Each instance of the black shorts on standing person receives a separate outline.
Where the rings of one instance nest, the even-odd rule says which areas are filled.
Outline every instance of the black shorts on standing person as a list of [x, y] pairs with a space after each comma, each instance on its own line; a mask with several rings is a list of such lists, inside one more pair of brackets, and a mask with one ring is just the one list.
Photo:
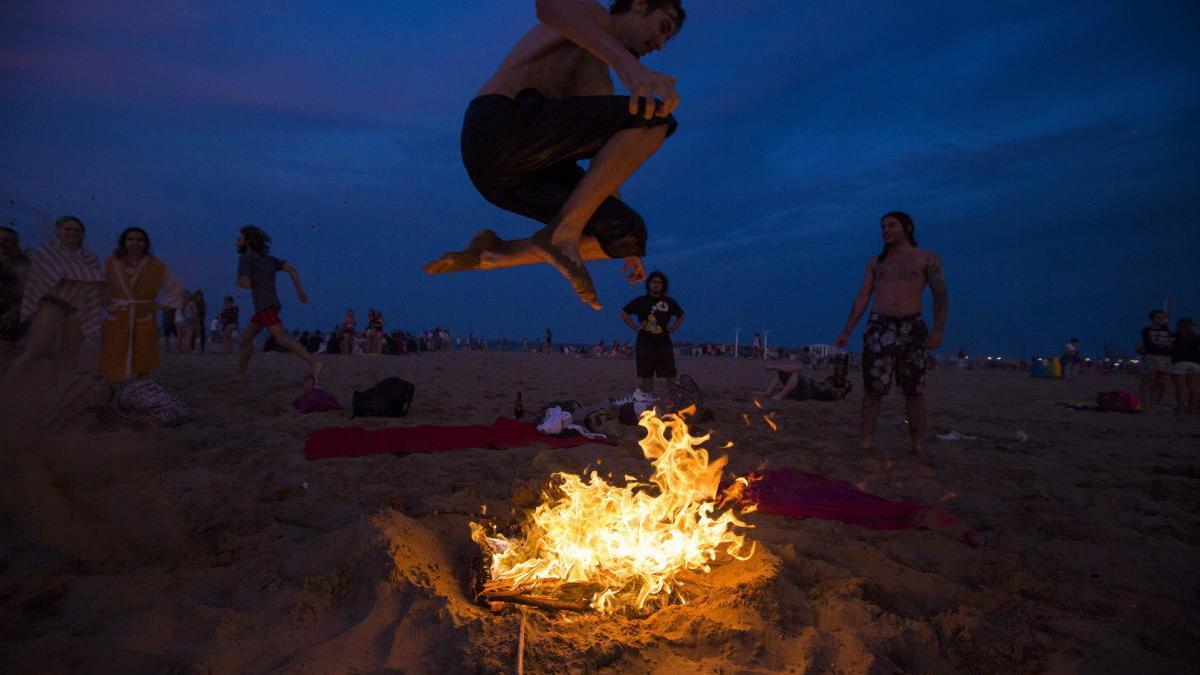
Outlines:
[[661, 283], [661, 291], [657, 296], [649, 292], [629, 302], [622, 310], [626, 316], [637, 316], [638, 328], [635, 349], [637, 376], [644, 380], [656, 377], [673, 379], [677, 375], [672, 342], [670, 336], [672, 321], [683, 316], [684, 310], [675, 300], [666, 294], [666, 277], [660, 272], [654, 272], [647, 279], [648, 291], [655, 282]]
[[[536, 89], [524, 89], [513, 98], [500, 94], [487, 94], [472, 100], [466, 113], [461, 134], [462, 159], [472, 182], [485, 199], [501, 208], [549, 224], [560, 211], [585, 173], [577, 161], [591, 159], [616, 132], [635, 127], [667, 126], [667, 137], [673, 133], [677, 125], [674, 116], [645, 118], [630, 114], [628, 96], [572, 96], [559, 99], [546, 98]], [[610, 196], [600, 204], [582, 232], [595, 237], [606, 255], [613, 258], [645, 255], [646, 225], [640, 215], [620, 199]]]

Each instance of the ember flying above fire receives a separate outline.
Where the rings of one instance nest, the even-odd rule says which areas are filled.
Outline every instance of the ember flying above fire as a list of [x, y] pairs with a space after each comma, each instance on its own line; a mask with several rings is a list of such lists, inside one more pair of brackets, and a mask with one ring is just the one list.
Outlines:
[[557, 484], [528, 518], [523, 536], [512, 538], [487, 532], [482, 525], [471, 523], [472, 537], [490, 556], [490, 581], [484, 585], [484, 594], [523, 593], [554, 597], [569, 589], [584, 589], [588, 606], [603, 613], [626, 609], [643, 610], [649, 605], [687, 602], [680, 575], [708, 572], [719, 557], [747, 560], [755, 549], [738, 530], [749, 527], [729, 508], [714, 517], [725, 456], [710, 462], [707, 450], [701, 446], [710, 436], [690, 437], [684, 419], [671, 413], [660, 418], [647, 410], [638, 423], [649, 431], [639, 445], [655, 469], [648, 484], [628, 475], [624, 486], [610, 485], [594, 470], [586, 479], [576, 474], [556, 473]]

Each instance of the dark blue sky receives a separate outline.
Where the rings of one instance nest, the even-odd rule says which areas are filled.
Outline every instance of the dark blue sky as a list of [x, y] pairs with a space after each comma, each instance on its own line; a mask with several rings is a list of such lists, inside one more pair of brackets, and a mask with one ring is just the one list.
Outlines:
[[[879, 250], [878, 216], [896, 208], [914, 215], [919, 242], [942, 253], [952, 300], [945, 352], [964, 344], [976, 354], [1057, 352], [1067, 337], [1079, 336], [1092, 354], [1107, 340], [1131, 346], [1150, 308], [1172, 295], [1183, 313], [1200, 314], [1200, 229], [1194, 223], [1200, 172], [1200, 7], [1194, 2], [834, 2], [686, 0], [689, 19], [679, 36], [646, 64], [679, 78], [679, 130], [621, 191], [650, 226], [648, 268], [663, 268], [688, 316], [677, 340], [732, 340], [732, 326], [771, 330], [771, 343], [829, 342], [841, 327], [869, 256]], [[272, 233], [276, 253], [298, 266], [313, 300], [301, 307], [281, 276], [287, 326], [328, 329], [347, 309], [383, 308], [389, 324], [414, 330], [444, 324], [459, 334], [532, 338], [549, 325], [564, 342], [631, 337], [616, 312], [633, 294], [612, 261], [591, 266], [605, 310], [594, 313], [547, 266], [427, 278], [419, 266], [488, 225], [504, 236], [526, 235], [536, 224], [488, 205], [470, 186], [458, 156], [462, 110], [514, 41], [535, 21], [532, 0], [429, 2], [15, 2], [0, 5], [2, 217], [21, 231], [26, 245], [44, 242], [54, 217], [70, 211], [87, 221], [89, 246], [103, 253], [124, 225], [149, 229], [157, 253], [213, 301], [233, 289], [236, 228], [254, 222]]]

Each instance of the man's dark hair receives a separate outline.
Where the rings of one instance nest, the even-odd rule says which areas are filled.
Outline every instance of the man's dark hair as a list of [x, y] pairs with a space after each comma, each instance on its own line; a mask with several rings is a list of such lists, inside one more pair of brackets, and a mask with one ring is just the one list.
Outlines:
[[649, 274], [646, 281], [646, 288], [649, 293], [649, 283], [654, 279], [659, 279], [662, 283], [662, 295], [668, 295], [669, 281], [666, 275], [657, 269]]
[[14, 228], [7, 226], [0, 226], [0, 230], [8, 232], [19, 238], [19, 234]]
[[81, 219], [73, 215], [65, 215], [55, 220], [55, 228], [57, 228], [68, 222], [74, 222], [86, 231], [86, 227]]
[[240, 230], [249, 249], [263, 255], [268, 255], [271, 242], [270, 236], [259, 227], [251, 225], [247, 225]]
[[[686, 19], [686, 13], [682, 6], [682, 0], [646, 0], [647, 14], [651, 13], [661, 7], [667, 7], [674, 12], [676, 25], [674, 33], [677, 34], [682, 27]], [[609, 13], [613, 15], [625, 13], [631, 11], [634, 0], [613, 0], [610, 4], [609, 9]]]
[[146, 242], [145, 253], [149, 254], [151, 250], [150, 245], [150, 238], [147, 232], [143, 229], [139, 227], [128, 227], [120, 233], [117, 240], [117, 244], [114, 252], [114, 256], [119, 259], [126, 257], [128, 253], [126, 246], [126, 237], [132, 232], [137, 232], [142, 234]]
[[1079, 339], [1074, 337], [1072, 338], [1071, 338], [1069, 342], [1074, 343], [1079, 342]]
[[[908, 214], [898, 211], [894, 211], [888, 213], [881, 217], [881, 222], [889, 218], [894, 218], [900, 222], [905, 232], [906, 237], [910, 244], [916, 248], [917, 242], [915, 238], [915, 225], [912, 219]], [[883, 262], [886, 258], [891, 248], [889, 244], [885, 244], [881, 252], [878, 257], [878, 262]]]
[[232, 302], [234, 301], [234, 297], [230, 295], [226, 296], [225, 295], [224, 301]]
[[1165, 316], [1165, 312], [1161, 310], [1155, 309], [1150, 311], [1148, 315], [1148, 319], [1152, 321], [1156, 316], [1161, 314]]

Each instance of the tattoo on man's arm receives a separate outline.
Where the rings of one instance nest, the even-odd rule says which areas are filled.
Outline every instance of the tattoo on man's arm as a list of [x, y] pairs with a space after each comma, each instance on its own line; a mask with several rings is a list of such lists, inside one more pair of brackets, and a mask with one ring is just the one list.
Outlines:
[[927, 265], [927, 274], [932, 294], [934, 298], [935, 302], [944, 302], [948, 297], [946, 286], [940, 261], [934, 260]]

